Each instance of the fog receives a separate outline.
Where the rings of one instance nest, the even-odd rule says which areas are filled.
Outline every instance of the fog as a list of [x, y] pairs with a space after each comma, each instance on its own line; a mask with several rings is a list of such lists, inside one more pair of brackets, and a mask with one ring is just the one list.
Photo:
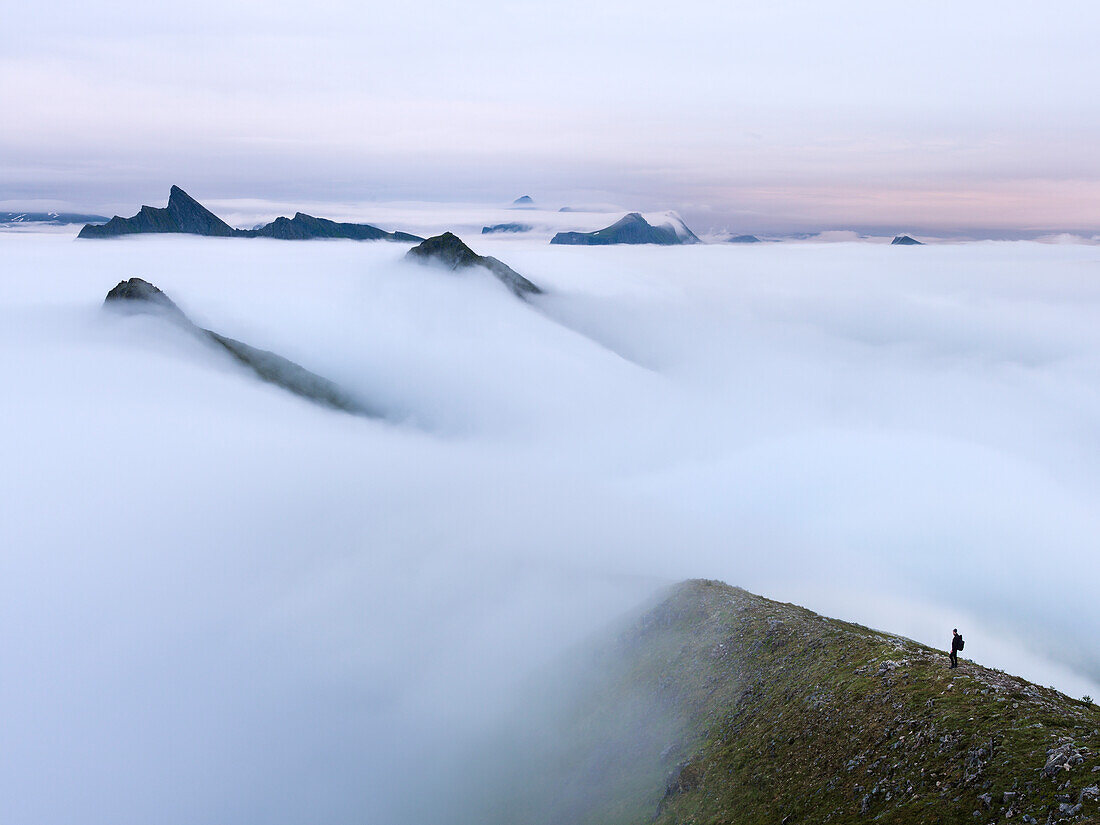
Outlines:
[[[526, 304], [489, 276], [404, 265], [405, 244], [148, 237], [99, 242], [25, 232], [0, 234], [0, 422], [5, 470], [0, 479], [0, 820], [20, 823], [441, 822], [464, 786], [466, 747], [535, 671], [668, 583], [692, 576], [713, 578], [942, 647], [957, 625], [973, 658], [1077, 695], [1100, 692], [1100, 602], [1096, 601], [1100, 426], [1100, 248], [1084, 244], [988, 243], [894, 247], [864, 242], [587, 248], [463, 234], [478, 253], [497, 256], [548, 292]], [[161, 287], [198, 325], [294, 360], [386, 412], [377, 422], [324, 409], [274, 387], [155, 317], [103, 313], [103, 295], [121, 279], [138, 276]], [[476, 226], [480, 216], [452, 216], [453, 225]]]

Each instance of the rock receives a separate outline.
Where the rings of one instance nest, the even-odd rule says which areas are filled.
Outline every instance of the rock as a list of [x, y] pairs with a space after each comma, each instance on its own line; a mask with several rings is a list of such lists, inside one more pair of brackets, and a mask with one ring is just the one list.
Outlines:
[[489, 226], [485, 226], [481, 229], [482, 234], [503, 233], [517, 233], [530, 231], [532, 227], [530, 224], [514, 223], [505, 223]]
[[890, 245], [923, 245], [923, 243], [907, 235], [900, 235], [893, 238]]
[[657, 226], [652, 225], [639, 213], [630, 213], [611, 226], [592, 232], [560, 232], [551, 239], [551, 244], [576, 245], [650, 244], [667, 245], [693, 244], [701, 242], [676, 215], [670, 215], [668, 223]]
[[860, 805], [860, 814], [865, 815], [869, 812], [871, 796], [867, 794], [862, 797]]
[[534, 200], [528, 195], [524, 195], [517, 198], [513, 201], [513, 205], [522, 206], [534, 205]]
[[1092, 785], [1082, 789], [1079, 798], [1083, 801], [1093, 801], [1100, 800], [1100, 786], [1096, 785]]
[[1079, 803], [1076, 804], [1064, 803], [1059, 804], [1059, 812], [1065, 815], [1074, 816], [1080, 812], [1083, 806]]
[[1071, 750], [1071, 745], [1064, 745], [1059, 748], [1049, 750], [1047, 759], [1042, 769], [1042, 775], [1050, 777], [1055, 776], [1062, 768], [1067, 768]]
[[428, 239], [408, 251], [406, 259], [423, 264], [437, 264], [453, 271], [474, 267], [481, 267], [487, 270], [503, 283], [516, 295], [521, 298], [542, 293], [541, 289], [505, 264], [494, 257], [477, 255], [453, 233], [448, 232]]
[[992, 804], [992, 797], [990, 793], [985, 793], [978, 796], [979, 801], [987, 810], [991, 808]]
[[190, 333], [229, 354], [238, 362], [252, 370], [261, 379], [323, 406], [355, 414], [373, 416], [378, 415], [334, 383], [274, 353], [259, 349], [195, 325], [163, 291], [138, 277], [117, 284], [107, 295], [104, 304], [107, 308], [123, 308], [132, 312], [150, 312], [163, 315]]
[[109, 291], [104, 301], [104, 305], [111, 308], [133, 312], [148, 312], [165, 314], [173, 320], [190, 325], [190, 321], [174, 302], [160, 289], [137, 277], [121, 282]]
[[734, 243], [738, 244], [751, 243], [760, 243], [761, 239], [754, 235], [739, 235], [728, 238], [726, 243]]
[[325, 238], [359, 240], [384, 240], [410, 242], [418, 242], [424, 240], [418, 236], [401, 232], [389, 232], [367, 224], [342, 223], [323, 218], [319, 218], [299, 212], [293, 218], [279, 217], [270, 223], [253, 230], [236, 230], [235, 235], [247, 237], [264, 237], [285, 240], [304, 240]]
[[160, 233], [178, 233], [227, 237], [234, 234], [234, 230], [227, 224], [174, 184], [171, 188], [167, 207], [162, 209], [143, 205], [139, 212], [131, 218], [113, 217], [103, 225], [87, 224], [81, 230], [77, 238], [102, 238], [133, 234]]

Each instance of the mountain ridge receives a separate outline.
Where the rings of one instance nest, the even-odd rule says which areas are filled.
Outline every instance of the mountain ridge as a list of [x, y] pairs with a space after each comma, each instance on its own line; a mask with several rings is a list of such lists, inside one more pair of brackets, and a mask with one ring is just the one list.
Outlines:
[[610, 226], [591, 232], [559, 232], [550, 240], [551, 244], [576, 245], [652, 244], [661, 245], [676, 245], [700, 243], [699, 239], [675, 213], [666, 213], [666, 222], [655, 225], [650, 223], [640, 212], [630, 212]]
[[325, 238], [360, 240], [385, 240], [407, 242], [418, 242], [424, 240], [418, 236], [402, 232], [388, 232], [368, 224], [342, 223], [297, 212], [293, 218], [280, 217], [265, 225], [252, 229], [234, 229], [178, 186], [172, 185], [166, 208], [160, 208], [143, 205], [137, 214], [129, 218], [115, 216], [103, 224], [85, 224], [76, 237], [86, 239], [99, 239], [135, 234], [187, 234], [222, 237], [263, 237], [284, 240], [307, 240]]
[[692, 825], [716, 823], [890, 823], [1089, 822], [1100, 813], [1100, 707], [962, 658], [958, 670], [949, 670], [947, 653], [896, 635], [829, 618], [714, 581], [694, 580], [675, 586], [653, 606], [554, 670], [546, 690], [558, 703], [517, 751], [515, 769], [529, 780], [521, 790], [510, 773], [485, 822]]

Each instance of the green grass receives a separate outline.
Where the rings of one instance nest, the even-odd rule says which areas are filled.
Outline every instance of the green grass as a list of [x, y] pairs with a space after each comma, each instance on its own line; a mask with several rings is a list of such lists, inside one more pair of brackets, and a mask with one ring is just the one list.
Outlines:
[[[732, 707], [709, 707], [713, 719], [729, 718], [713, 727], [685, 766], [691, 782], [681, 782], [660, 801], [657, 823], [857, 823], [966, 823], [1022, 820], [1024, 813], [1044, 822], [1051, 811], [1059, 819], [1057, 794], [1068, 794], [1074, 803], [1081, 788], [1100, 779], [1090, 768], [1099, 763], [1094, 755], [1054, 779], [1040, 776], [1047, 749], [1068, 735], [1079, 745], [1100, 747], [1100, 712], [1093, 706], [961, 658], [958, 670], [949, 670], [947, 653], [845, 622], [827, 620], [796, 606], [769, 601], [714, 582], [691, 582], [681, 586], [669, 600], [701, 602], [727, 622], [739, 654], [729, 662], [729, 675], [746, 684], [747, 694]], [[1085, 801], [1079, 818], [1100, 814], [1100, 806]], [[1005, 791], [1016, 793], [1006, 804]]]

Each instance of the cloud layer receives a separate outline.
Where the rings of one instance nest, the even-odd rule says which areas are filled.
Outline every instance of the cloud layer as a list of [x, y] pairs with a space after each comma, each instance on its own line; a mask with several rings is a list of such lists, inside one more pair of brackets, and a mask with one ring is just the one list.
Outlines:
[[[8, 402], [0, 413], [7, 470], [0, 483], [8, 514], [0, 523], [0, 731], [0, 794], [14, 822], [402, 822], [444, 803], [462, 785], [455, 761], [520, 679], [667, 581], [703, 575], [942, 646], [952, 626], [964, 627], [974, 657], [1078, 694], [1100, 687], [1100, 610], [1095, 606], [1100, 370], [1098, 254], [1094, 246], [994, 243], [906, 248], [854, 243], [660, 248], [562, 248], [520, 239], [468, 238], [478, 253], [496, 255], [549, 292], [529, 307], [490, 278], [403, 265], [403, 245], [150, 237], [76, 244], [63, 235], [0, 234], [0, 376]], [[133, 275], [161, 286], [197, 323], [291, 359], [384, 406], [395, 424], [323, 411], [265, 384], [152, 317], [115, 318], [98, 308], [108, 288]]]

